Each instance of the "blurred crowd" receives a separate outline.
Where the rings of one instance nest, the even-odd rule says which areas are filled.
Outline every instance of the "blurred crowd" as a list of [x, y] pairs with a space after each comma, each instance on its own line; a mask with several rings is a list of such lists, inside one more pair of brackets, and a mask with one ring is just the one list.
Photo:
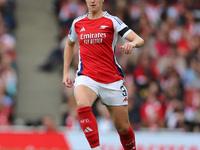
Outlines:
[[15, 5], [14, 0], [0, 0], [0, 126], [3, 126], [12, 125], [14, 120], [14, 106], [16, 102], [17, 86], [17, 65], [16, 58], [17, 60], [16, 49], [16, 40], [13, 34], [14, 34], [14, 30], [16, 26], [16, 21], [14, 15]]
[[[129, 95], [129, 104], [128, 106], [131, 124], [136, 131], [142, 129], [154, 131], [164, 129], [196, 132], [200, 132], [200, 0], [105, 0], [103, 8], [112, 15], [116, 15], [133, 30], [145, 40], [145, 45], [139, 49], [134, 49], [132, 55], [126, 57], [118, 47], [125, 41], [121, 38], [119, 38], [116, 49], [116, 55], [118, 62], [123, 68], [125, 76], [125, 82]], [[74, 19], [79, 16], [87, 13], [87, 8], [84, 0], [54, 0], [54, 8], [59, 28], [59, 46], [53, 50], [45, 63], [40, 67], [45, 71], [54, 71], [60, 64], [62, 67], [62, 55], [68, 32]], [[78, 126], [76, 107], [73, 95], [73, 89], [63, 87], [63, 106], [62, 104], [63, 120], [62, 125], [67, 126], [70, 130]], [[98, 122], [100, 130], [108, 131], [113, 128], [113, 124], [106, 108], [97, 101], [94, 106], [93, 110]], [[76, 43], [74, 55], [70, 70], [71, 76], [74, 80], [78, 64], [78, 45]]]

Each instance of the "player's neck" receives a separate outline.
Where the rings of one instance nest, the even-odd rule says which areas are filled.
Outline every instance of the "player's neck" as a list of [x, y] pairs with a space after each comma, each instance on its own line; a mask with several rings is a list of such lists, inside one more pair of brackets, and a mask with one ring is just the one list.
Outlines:
[[101, 10], [102, 11], [95, 12], [89, 11], [88, 18], [91, 19], [96, 19], [101, 18], [104, 14], [105, 13]]

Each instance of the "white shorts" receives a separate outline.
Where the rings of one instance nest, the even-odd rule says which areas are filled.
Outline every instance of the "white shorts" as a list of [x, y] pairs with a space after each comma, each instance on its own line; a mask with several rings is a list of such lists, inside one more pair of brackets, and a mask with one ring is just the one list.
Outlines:
[[87, 76], [82, 75], [77, 77], [76, 77], [74, 86], [75, 86], [74, 90], [78, 85], [84, 85], [93, 90], [101, 100], [102, 104], [108, 105], [109, 106], [113, 106], [128, 105], [128, 96], [126, 88], [123, 83], [124, 83], [124, 81], [123, 79], [112, 83], [106, 84], [100, 83], [95, 81], [89, 77]]

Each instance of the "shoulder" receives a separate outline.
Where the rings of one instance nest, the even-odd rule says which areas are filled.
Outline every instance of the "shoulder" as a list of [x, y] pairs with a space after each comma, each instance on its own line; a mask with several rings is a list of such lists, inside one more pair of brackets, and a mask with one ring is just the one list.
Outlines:
[[116, 23], [116, 22], [120, 24], [124, 23], [116, 16], [110, 15], [107, 11], [104, 16], [105, 17], [111, 20], [112, 20], [112, 22]]

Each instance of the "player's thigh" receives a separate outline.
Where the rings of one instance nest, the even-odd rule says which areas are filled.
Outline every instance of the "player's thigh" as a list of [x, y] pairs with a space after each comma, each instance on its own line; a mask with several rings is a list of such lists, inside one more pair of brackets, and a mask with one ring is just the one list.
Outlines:
[[97, 95], [93, 90], [88, 87], [84, 85], [79, 85], [75, 88], [74, 93], [75, 98], [77, 105], [78, 109], [79, 108], [87, 106], [92, 106], [95, 101], [96, 100], [98, 96]]
[[98, 96], [98, 83], [93, 80], [87, 76], [82, 75], [77, 77], [76, 76], [74, 87], [75, 87], [74, 90], [75, 99], [77, 104], [78, 109], [79, 108], [87, 106], [92, 106], [92, 105], [97, 98]]
[[128, 131], [130, 125], [129, 120], [128, 109], [127, 105], [123, 105], [121, 106], [106, 106], [110, 114], [116, 129], [117, 129], [118, 132], [122, 132], [123, 133]]

